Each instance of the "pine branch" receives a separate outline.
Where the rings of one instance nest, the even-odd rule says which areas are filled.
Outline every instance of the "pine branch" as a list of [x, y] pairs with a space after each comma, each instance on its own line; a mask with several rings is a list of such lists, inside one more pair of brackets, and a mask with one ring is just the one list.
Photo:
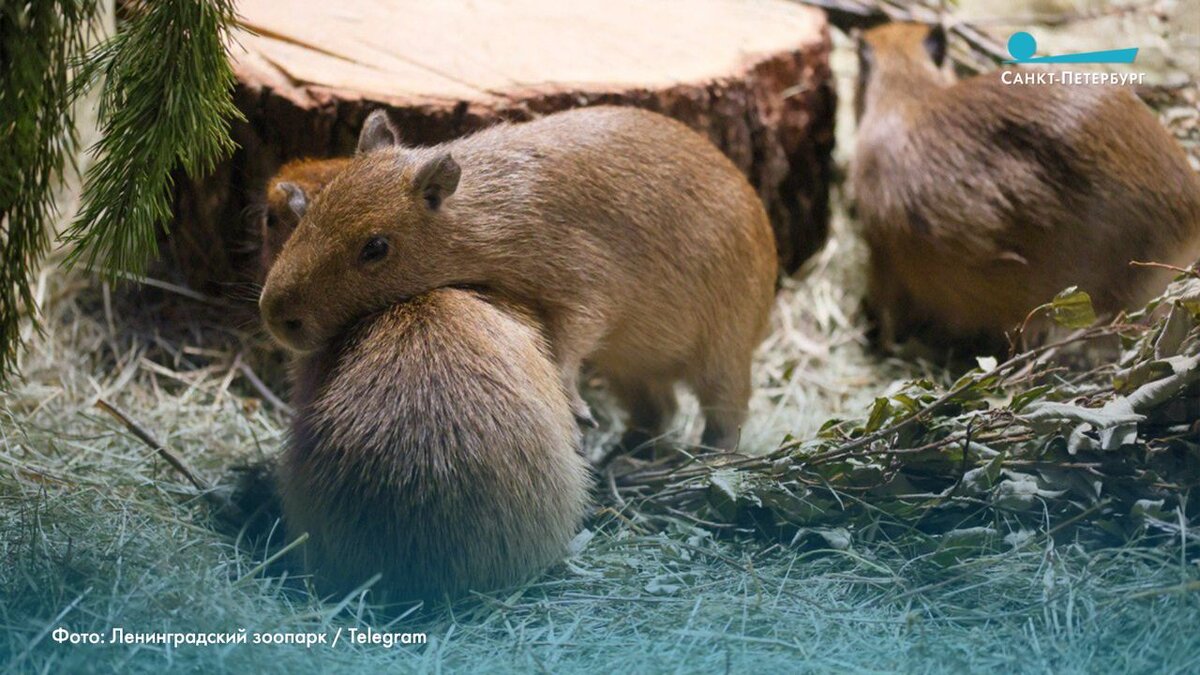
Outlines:
[[231, 119], [242, 118], [231, 98], [235, 81], [227, 52], [235, 19], [232, 0], [160, 0], [145, 5], [115, 37], [89, 55], [81, 81], [85, 84], [103, 78], [103, 91], [99, 114], [102, 137], [95, 150], [98, 159], [86, 176], [81, 209], [65, 238], [75, 246], [67, 262], [81, 262], [113, 279], [124, 274], [141, 274], [157, 249], [158, 226], [165, 227], [171, 215], [172, 171], [179, 166], [191, 176], [207, 173], [235, 148], [229, 133]]
[[0, 385], [14, 373], [19, 344], [21, 315], [34, 309], [31, 282], [35, 267], [48, 250], [55, 212], [55, 191], [77, 145], [71, 100], [71, 69], [83, 56], [98, 7], [96, 0], [46, 0], [31, 3], [24, 0], [0, 0], [0, 105], [0, 248]]

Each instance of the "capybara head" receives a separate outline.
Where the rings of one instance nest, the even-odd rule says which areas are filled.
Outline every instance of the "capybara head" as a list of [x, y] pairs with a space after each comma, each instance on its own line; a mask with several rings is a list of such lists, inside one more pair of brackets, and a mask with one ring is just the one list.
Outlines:
[[926, 81], [932, 79], [950, 83], [954, 79], [942, 69], [947, 55], [947, 37], [943, 27], [914, 23], [897, 22], [884, 25], [864, 31], [858, 38], [859, 71], [855, 102], [856, 116], [861, 119], [871, 101], [880, 97], [878, 90], [893, 86], [903, 86], [914, 78]]
[[284, 164], [274, 176], [267, 182], [263, 207], [253, 222], [258, 240], [258, 258], [257, 277], [260, 282], [264, 281], [284, 245], [295, 229], [299, 221], [296, 210], [292, 207], [301, 205], [297, 200], [309, 195], [319, 194], [324, 188], [349, 162], [349, 158], [332, 158], [328, 159], [299, 159]]
[[259, 305], [267, 329], [285, 347], [302, 353], [318, 349], [355, 320], [419, 293], [448, 283], [437, 272], [454, 267], [445, 254], [453, 248], [453, 235], [448, 232], [447, 201], [456, 193], [461, 169], [447, 151], [436, 149], [411, 149], [399, 147], [399, 135], [381, 110], [370, 115], [360, 136], [358, 153], [318, 196], [293, 181], [287, 189], [287, 203], [299, 222], [268, 274]]

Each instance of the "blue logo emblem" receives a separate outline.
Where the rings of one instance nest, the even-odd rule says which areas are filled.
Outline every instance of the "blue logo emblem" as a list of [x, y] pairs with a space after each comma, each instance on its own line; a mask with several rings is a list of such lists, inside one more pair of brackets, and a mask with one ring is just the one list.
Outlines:
[[1138, 48], [1121, 49], [1038, 57], [1033, 56], [1037, 50], [1037, 42], [1033, 35], [1027, 32], [1016, 32], [1010, 38], [1006, 47], [1013, 58], [1003, 63], [1034, 64], [1126, 64], [1133, 63], [1138, 52]]

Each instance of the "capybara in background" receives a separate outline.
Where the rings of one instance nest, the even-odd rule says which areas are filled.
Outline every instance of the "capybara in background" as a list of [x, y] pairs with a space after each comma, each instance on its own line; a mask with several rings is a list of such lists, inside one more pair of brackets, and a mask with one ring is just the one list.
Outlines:
[[261, 209], [255, 222], [258, 253], [256, 276], [258, 282], [264, 282], [269, 270], [299, 221], [299, 217], [289, 203], [300, 190], [300, 195], [316, 195], [349, 163], [349, 158], [329, 158], [325, 159], [300, 159], [285, 163], [267, 183]]
[[957, 81], [940, 67], [947, 51], [943, 30], [901, 22], [866, 31], [860, 39], [859, 122], [850, 182], [871, 254], [869, 297], [885, 343], [917, 333], [935, 339], [999, 339], [1022, 323], [1030, 312], [1070, 285], [1087, 290], [1098, 313], [1137, 307], [1166, 287], [1172, 272], [1130, 265], [1131, 261], [1152, 261], [1189, 267], [1200, 255], [1200, 182], [1180, 147], [1133, 92], [1121, 87], [1054, 84], [1004, 84], [999, 71]]

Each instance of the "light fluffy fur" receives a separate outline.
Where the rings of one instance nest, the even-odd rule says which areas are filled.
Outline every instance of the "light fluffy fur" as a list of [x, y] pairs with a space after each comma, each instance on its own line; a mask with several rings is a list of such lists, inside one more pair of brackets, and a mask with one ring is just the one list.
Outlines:
[[[752, 352], [766, 333], [777, 273], [774, 238], [760, 200], [741, 173], [706, 139], [667, 117], [634, 109], [599, 107], [562, 112], [528, 123], [495, 127], [433, 148], [376, 147], [372, 142], [313, 202], [269, 275], [260, 305], [270, 330], [284, 345], [302, 352], [320, 348], [354, 320], [398, 301], [437, 288], [466, 285], [483, 288], [530, 309], [545, 324], [551, 349], [577, 416], [588, 416], [577, 389], [580, 365], [586, 358], [606, 377], [631, 415], [630, 427], [639, 438], [660, 435], [676, 408], [674, 384], [682, 379], [696, 391], [706, 417], [704, 444], [734, 448], [747, 410]], [[385, 236], [391, 248], [383, 260], [364, 264], [359, 259], [366, 240]], [[426, 200], [430, 187], [443, 186], [444, 202], [431, 206]], [[377, 125], [364, 132], [364, 140], [380, 131]]]
[[285, 522], [293, 535], [309, 532], [305, 561], [325, 589], [350, 590], [380, 572], [383, 576], [376, 590], [391, 599], [436, 599], [473, 590], [485, 591], [519, 582], [560, 558], [586, 512], [589, 484], [587, 465], [578, 452], [578, 434], [566, 396], [535, 321], [513, 308], [502, 308], [469, 291], [440, 288], [384, 310], [316, 352], [300, 357], [296, 365], [296, 421], [279, 470]]
[[999, 72], [956, 82], [935, 65], [926, 41], [932, 37], [928, 26], [892, 24], [865, 32], [861, 44], [863, 68], [859, 86], [859, 130], [850, 178], [871, 255], [870, 302], [880, 322], [883, 340], [901, 339], [918, 330], [936, 338], [999, 338], [1022, 322], [1029, 312], [1068, 286], [1077, 285], [1089, 293], [1100, 313], [1138, 306], [1165, 287], [1171, 273], [1129, 266], [1130, 261], [1154, 261], [1186, 266], [1200, 257], [1200, 182], [1181, 149], [1133, 93], [1123, 88], [1002, 84]]

